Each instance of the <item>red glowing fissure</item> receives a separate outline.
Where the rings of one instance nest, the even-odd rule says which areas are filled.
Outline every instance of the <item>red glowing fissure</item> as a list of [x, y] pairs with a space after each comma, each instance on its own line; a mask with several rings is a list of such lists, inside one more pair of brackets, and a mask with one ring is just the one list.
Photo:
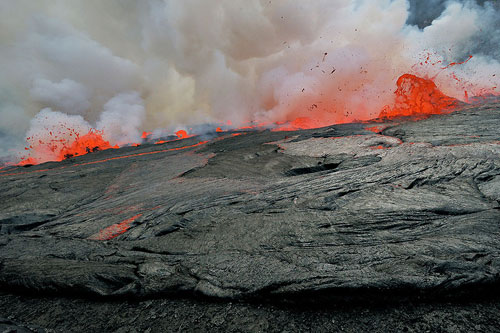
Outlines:
[[117, 224], [112, 225], [108, 227], [89, 237], [89, 239], [94, 240], [106, 241], [115, 238], [120, 235], [126, 232], [130, 227], [132, 223], [142, 216], [142, 214], [138, 214]]

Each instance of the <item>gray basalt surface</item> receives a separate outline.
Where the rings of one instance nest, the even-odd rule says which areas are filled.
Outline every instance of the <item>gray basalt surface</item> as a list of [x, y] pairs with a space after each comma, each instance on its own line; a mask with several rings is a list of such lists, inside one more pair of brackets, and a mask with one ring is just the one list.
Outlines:
[[[383, 123], [338, 125], [320, 129], [291, 132], [256, 131], [234, 136], [229, 133], [218, 133], [209, 138], [197, 137], [156, 145], [152, 144], [98, 152], [61, 162], [0, 170], [0, 287], [8, 290], [41, 291], [58, 294], [149, 297], [158, 295], [195, 293], [218, 298], [291, 298], [303, 295], [328, 299], [373, 293], [388, 296], [402, 294], [452, 294], [459, 290], [490, 287], [499, 284], [500, 274], [500, 105], [492, 103], [418, 121], [400, 119]], [[364, 128], [373, 126], [380, 128], [377, 134]]]

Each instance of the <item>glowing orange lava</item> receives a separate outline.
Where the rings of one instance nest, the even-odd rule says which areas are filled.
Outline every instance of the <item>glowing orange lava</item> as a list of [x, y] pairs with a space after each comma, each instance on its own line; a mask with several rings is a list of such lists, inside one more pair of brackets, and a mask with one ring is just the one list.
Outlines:
[[381, 112], [379, 118], [390, 118], [402, 116], [425, 116], [435, 114], [439, 114], [448, 112], [459, 105], [459, 101], [444, 94], [440, 91], [432, 80], [421, 78], [411, 74], [403, 74], [397, 81], [397, 89], [395, 92], [395, 102], [393, 107], [386, 106]]
[[149, 132], [143, 131], [141, 138], [143, 139], [147, 139], [152, 133], [153, 132]]
[[104, 140], [100, 132], [91, 130], [90, 132], [80, 137], [77, 133], [76, 140], [68, 147], [64, 147], [60, 150], [59, 155], [59, 160], [61, 160], [75, 156], [82, 155], [100, 150], [103, 150], [111, 148], [120, 148], [117, 146], [111, 146], [109, 141]]
[[188, 132], [184, 130], [180, 130], [175, 133], [178, 137], [179, 139], [183, 139], [193, 136], [186, 133]]
[[[103, 138], [103, 133], [92, 128], [86, 135], [81, 135], [74, 129], [67, 127], [63, 127], [57, 134], [50, 131], [46, 133], [44, 138], [27, 137], [28, 146], [23, 149], [29, 152], [27, 156], [21, 157], [20, 162], [16, 165], [20, 166], [33, 165], [39, 164], [48, 161], [61, 161], [65, 159], [89, 153], [112, 148], [119, 148], [118, 145], [113, 146]], [[175, 133], [178, 138], [177, 140], [188, 138], [194, 136], [189, 134], [184, 130], [180, 130]], [[153, 133], [149, 132], [142, 132], [142, 138], [146, 139]], [[160, 144], [176, 140], [170, 140], [168, 141], [159, 141], [155, 143]], [[138, 146], [141, 144], [135, 143], [131, 146]]]
[[92, 235], [89, 239], [103, 241], [110, 240], [124, 233], [129, 229], [131, 224], [140, 217], [143, 215], [138, 213], [137, 215], [125, 220], [120, 223], [112, 225], [100, 231], [96, 234]]
[[[434, 114], [438, 114], [450, 112], [461, 103], [456, 99], [448, 96], [439, 90], [433, 80], [419, 77], [412, 74], [404, 74], [397, 79], [397, 88], [394, 94], [394, 103], [383, 108], [377, 118], [391, 118], [405, 116], [411, 116], [419, 119]], [[248, 125], [236, 129], [241, 130], [249, 130], [262, 129], [271, 127], [273, 131], [293, 131], [307, 129], [312, 129], [337, 124], [349, 122], [348, 118], [345, 118], [337, 114], [335, 119], [327, 120], [322, 114], [315, 114], [320, 117], [312, 116], [300, 116], [288, 121], [265, 124]], [[381, 132], [384, 128], [377, 126], [365, 128], [376, 133]], [[445, 68], [467, 62], [470, 58], [461, 63], [452, 63]]]
[[[397, 88], [394, 93], [394, 102], [383, 108], [376, 119], [409, 116], [419, 119], [430, 115], [450, 112], [462, 103], [458, 100], [448, 96], [439, 90], [432, 79], [419, 77], [408, 73], [400, 76], [396, 82]], [[29, 153], [18, 162], [19, 166], [37, 164], [47, 161], [58, 161], [100, 150], [119, 147], [112, 145], [103, 138], [103, 133], [93, 129], [83, 136], [76, 131], [63, 125], [57, 133], [51, 131], [40, 136], [27, 138], [28, 145], [25, 149]], [[350, 110], [351, 117], [346, 113], [336, 112], [337, 104], [323, 100], [319, 100], [310, 105], [300, 102], [305, 105], [287, 115], [291, 117], [282, 122], [266, 123], [255, 123], [248, 120], [243, 127], [233, 128], [231, 130], [260, 130], [272, 128], [273, 131], [291, 131], [316, 128], [355, 121], [352, 117], [352, 113], [360, 110]], [[480, 100], [481, 96], [498, 95], [495, 87], [472, 92], [471, 103]], [[160, 144], [192, 137], [186, 130], [175, 131], [176, 139], [167, 141], [161, 140], [154, 143]], [[468, 62], [473, 56], [469, 56], [464, 62], [453, 62], [444, 67], [440, 68], [441, 72], [451, 67]], [[441, 59], [433, 63], [429, 52], [426, 59], [419, 64], [423, 66], [424, 62], [433, 66], [442, 63]], [[379, 134], [384, 128], [376, 125], [365, 129]], [[144, 131], [141, 139], [150, 139], [153, 133]], [[464, 90], [465, 101], [469, 103], [469, 91]], [[225, 132], [221, 123], [221, 127], [216, 127], [216, 133]], [[461, 81], [452, 72], [451, 77], [458, 81]], [[227, 120], [227, 126], [231, 126], [231, 121]], [[366, 108], [361, 104], [360, 111]], [[302, 111], [307, 112], [307, 116], [303, 115]], [[419, 72], [414, 65], [413, 70]], [[233, 133], [233, 137], [241, 133]], [[133, 146], [139, 146], [136, 142]]]
[[308, 117], [299, 117], [289, 122], [284, 124], [282, 123], [278, 123], [276, 124], [280, 126], [274, 130], [278, 131], [291, 131], [303, 129], [307, 129], [320, 127], [321, 125], [317, 124], [314, 120]]
[[467, 59], [465, 61], [461, 62], [452, 62], [446, 66], [441, 68], [443, 69], [447, 69], [454, 66], [459, 65], [465, 64], [466, 63], [471, 59], [474, 57], [471, 55], [469, 55]]
[[370, 127], [367, 127], [364, 129], [378, 134], [379, 133], [380, 133], [388, 126], [374, 126]]
[[178, 151], [196, 147], [203, 145], [208, 143], [210, 141], [200, 141], [198, 143], [186, 146], [167, 149], [155, 151], [126, 155], [108, 158], [100, 160], [74, 164], [62, 166], [56, 168], [48, 169], [42, 169], [30, 171], [9, 173], [5, 172], [0, 174], [0, 177], [7, 176], [12, 176], [44, 172], [52, 170], [60, 170], [65, 169], [70, 167], [74, 167], [90, 165], [108, 162], [111, 161], [141, 156], [150, 155], [168, 152], [174, 151]]
[[24, 149], [29, 151], [29, 155], [22, 157], [20, 162], [16, 164], [21, 166], [41, 163], [49, 160], [54, 161], [59, 161], [76, 156], [83, 155], [88, 153], [111, 148], [120, 148], [112, 145], [102, 137], [103, 133], [99, 131], [92, 129], [85, 135], [81, 135], [73, 129], [69, 128], [63, 128], [57, 133], [50, 132], [44, 137], [27, 137], [28, 146]]

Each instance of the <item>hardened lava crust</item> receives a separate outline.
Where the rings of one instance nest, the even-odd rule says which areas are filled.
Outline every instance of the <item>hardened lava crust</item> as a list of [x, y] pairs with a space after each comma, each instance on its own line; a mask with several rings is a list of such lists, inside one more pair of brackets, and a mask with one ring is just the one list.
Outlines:
[[[63, 161], [26, 167], [8, 167], [0, 171], [0, 285], [4, 292], [57, 297], [77, 297], [115, 301], [124, 298], [137, 300], [206, 297], [223, 302], [266, 302], [274, 300], [300, 303], [387, 300], [400, 298], [441, 297], [466, 293], [497, 292], [500, 274], [500, 104], [488, 103], [417, 121], [403, 118], [377, 122], [337, 125], [319, 129], [288, 132], [259, 131], [218, 133], [160, 144], [152, 144], [101, 151]], [[20, 303], [19, 299], [3, 294], [2, 305]], [[14, 328], [15, 323], [5, 319], [2, 325]]]
[[130, 296], [145, 297], [168, 294], [196, 294], [225, 299], [258, 298], [291, 298], [308, 294], [327, 299], [368, 292], [390, 295], [395, 291], [423, 294], [452, 293], [461, 289], [494, 286], [499, 282], [500, 256], [500, 104], [491, 103], [423, 120], [397, 119], [386, 122], [338, 125], [319, 129], [290, 132], [256, 131], [240, 133], [219, 133], [213, 138], [196, 137], [158, 145], [152, 144], [98, 152], [61, 162], [0, 170], [0, 284], [5, 289], [26, 290], [100, 296]]

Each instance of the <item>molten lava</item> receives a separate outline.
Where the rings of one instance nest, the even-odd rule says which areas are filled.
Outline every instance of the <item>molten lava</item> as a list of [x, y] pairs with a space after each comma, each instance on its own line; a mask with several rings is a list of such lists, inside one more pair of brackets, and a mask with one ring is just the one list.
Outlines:
[[73, 129], [69, 128], [64, 128], [57, 133], [49, 132], [48, 135], [42, 138], [32, 137], [27, 137], [28, 145], [25, 150], [29, 151], [29, 155], [22, 158], [18, 165], [28, 165], [41, 163], [47, 161], [61, 161], [68, 158], [110, 148], [120, 148], [112, 145], [102, 137], [103, 133], [97, 130], [91, 129], [87, 134], [81, 135]]
[[[185, 150], [203, 145], [208, 143], [210, 141], [200, 141], [198, 143], [186, 146], [154, 151], [132, 154], [112, 157], [104, 159], [87, 162], [65, 165], [60, 166], [56, 168], [46, 169], [40, 169], [31, 171], [19, 172], [8, 172], [11, 170], [1, 171], [0, 176], [13, 176], [27, 174], [45, 172], [51, 170], [59, 170], [66, 169], [70, 167], [76, 167], [104, 163], [117, 160], [132, 158], [140, 156], [153, 155], [168, 152]], [[233, 136], [240, 135], [243, 133], [236, 133], [238, 134], [233, 134]]]
[[180, 130], [175, 133], [178, 137], [179, 139], [183, 139], [191, 137], [193, 135], [189, 135], [186, 130]]
[[471, 55], [469, 55], [467, 59], [465, 61], [461, 62], [452, 62], [446, 66], [441, 68], [443, 69], [447, 69], [454, 66], [459, 65], [465, 64], [466, 63], [471, 59], [474, 57]]
[[110, 240], [126, 232], [130, 227], [133, 222], [137, 219], [142, 216], [142, 214], [138, 214], [117, 224], [112, 225], [108, 227], [89, 237], [89, 239], [94, 240], [98, 240], [105, 241]]
[[[397, 79], [397, 88], [394, 93], [394, 103], [383, 108], [377, 118], [391, 118], [403, 116], [409, 116], [420, 118], [435, 114], [449, 113], [462, 103], [454, 98], [448, 96], [439, 90], [434, 82], [430, 79], [419, 77], [412, 74], [404, 74]], [[64, 127], [57, 133], [48, 132], [41, 137], [32, 137], [27, 139], [29, 146], [25, 148], [30, 154], [22, 159], [18, 165], [28, 165], [41, 163], [47, 161], [58, 161], [100, 150], [112, 148], [118, 148], [118, 146], [113, 146], [107, 141], [103, 139], [103, 133], [93, 129], [84, 135], [80, 135], [76, 130]], [[335, 105], [325, 105], [325, 109], [320, 112], [318, 106], [322, 101], [318, 101], [314, 108], [309, 108], [308, 116], [297, 116], [293, 119], [283, 122], [257, 124], [250, 122], [250, 126], [240, 127], [239, 130], [252, 129], [262, 129], [271, 127], [278, 131], [289, 131], [322, 127], [352, 121], [347, 116], [335, 112]], [[180, 130], [175, 133], [178, 140], [193, 137], [185, 130]], [[152, 132], [142, 132], [142, 139], [149, 139]], [[376, 127], [370, 127], [366, 129], [376, 132], [382, 131]], [[442, 69], [457, 65], [462, 63], [452, 63]], [[217, 127], [215, 132], [225, 132], [221, 127]], [[165, 143], [169, 141], [159, 141], [155, 144]], [[230, 120], [226, 124], [231, 125]], [[235, 136], [240, 134], [231, 134]]]
[[446, 95], [440, 91], [432, 80], [418, 77], [411, 74], [403, 74], [397, 81], [397, 89], [395, 92], [395, 101], [393, 107], [387, 106], [382, 110], [379, 116], [381, 118], [390, 118], [402, 116], [414, 116], [418, 117], [449, 112], [459, 105], [459, 101]]
[[103, 150], [111, 148], [120, 148], [117, 146], [111, 146], [109, 142], [103, 139], [101, 132], [91, 130], [86, 134], [80, 137], [77, 133], [76, 140], [68, 147], [64, 146], [59, 153], [59, 160], [70, 158], [75, 156], [82, 155], [100, 150]]

